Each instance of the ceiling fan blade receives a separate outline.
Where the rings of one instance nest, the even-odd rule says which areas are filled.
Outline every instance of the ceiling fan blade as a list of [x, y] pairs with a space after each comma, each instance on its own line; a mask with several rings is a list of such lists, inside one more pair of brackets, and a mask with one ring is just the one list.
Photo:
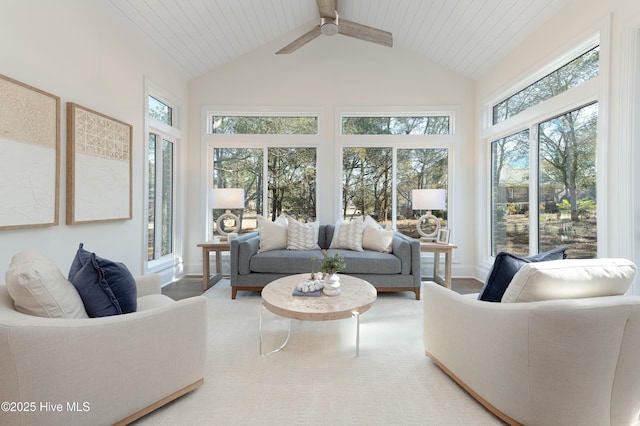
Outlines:
[[386, 31], [364, 25], [341, 18], [339, 20], [338, 32], [341, 34], [363, 40], [379, 44], [388, 47], [392, 47], [393, 43], [393, 38], [391, 33]]
[[337, 0], [317, 0], [317, 4], [320, 17], [327, 18], [335, 18], [337, 9]]
[[320, 25], [317, 25], [311, 30], [301, 36], [280, 50], [275, 53], [278, 54], [289, 54], [293, 52], [311, 41], [320, 35], [321, 33]]

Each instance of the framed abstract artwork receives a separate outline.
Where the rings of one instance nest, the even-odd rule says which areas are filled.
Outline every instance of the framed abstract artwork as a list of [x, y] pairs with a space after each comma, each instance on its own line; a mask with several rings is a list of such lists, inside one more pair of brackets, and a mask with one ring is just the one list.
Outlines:
[[131, 155], [133, 126], [74, 103], [67, 103], [67, 201], [66, 218], [67, 224], [128, 220], [132, 219], [132, 162]]
[[0, 229], [8, 229], [58, 225], [59, 217], [60, 148], [60, 98], [48, 93], [0, 74]]

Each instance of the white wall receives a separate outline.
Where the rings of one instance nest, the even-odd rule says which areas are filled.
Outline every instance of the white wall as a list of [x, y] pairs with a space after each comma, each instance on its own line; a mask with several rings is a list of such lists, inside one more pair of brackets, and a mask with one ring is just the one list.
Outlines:
[[[124, 26], [125, 18], [106, 0], [66, 0], [46, 1], [24, 0], [1, 0], [0, 5], [0, 73], [53, 94], [61, 98], [61, 134], [60, 225], [51, 227], [10, 230], [0, 230], [0, 282], [13, 254], [22, 249], [35, 249], [52, 259], [66, 275], [79, 243], [84, 242], [85, 248], [105, 257], [125, 263], [134, 274], [141, 273], [143, 264], [144, 164], [144, 151], [147, 139], [144, 132], [144, 77], [146, 76], [177, 96], [187, 99], [187, 82], [143, 50], [145, 47], [141, 33], [132, 33]], [[133, 125], [133, 220], [98, 224], [82, 224], [69, 226], [65, 225], [66, 169], [66, 102], [73, 102]]]
[[[474, 182], [474, 82], [410, 53], [395, 48], [390, 49], [342, 36], [320, 37], [290, 55], [277, 55], [273, 53], [305, 31], [304, 27], [299, 32], [280, 39], [190, 82], [189, 87], [189, 132], [191, 136], [189, 163], [189, 212], [185, 270], [189, 273], [200, 273], [201, 254], [195, 245], [205, 239], [205, 160], [202, 156], [202, 118], [197, 112], [205, 105], [240, 106], [290, 106], [317, 107], [322, 109], [324, 120], [321, 130], [324, 140], [319, 154], [336, 168], [334, 148], [335, 138], [335, 109], [346, 106], [414, 106], [447, 105], [461, 107], [459, 121], [461, 136], [459, 145], [454, 150], [453, 186], [451, 190], [454, 208], [450, 213], [453, 240], [461, 247], [455, 251], [454, 275], [459, 276], [471, 276], [475, 256], [474, 217], [475, 191], [469, 191]], [[340, 211], [335, 202], [334, 190], [338, 185], [334, 171], [321, 170], [329, 176], [318, 180], [318, 217], [322, 224], [335, 222], [334, 212]]]
[[[506, 89], [541, 68], [578, 43], [597, 28], [610, 28], [609, 34], [603, 33], [602, 59], [601, 69], [608, 73], [608, 99], [601, 99], [601, 104], [609, 118], [602, 128], [606, 154], [606, 164], [598, 164], [606, 170], [606, 185], [600, 189], [599, 198], [603, 213], [599, 218], [601, 245], [599, 256], [626, 257], [638, 261], [638, 253], [634, 253], [634, 229], [638, 228], [633, 218], [633, 203], [632, 182], [637, 179], [637, 156], [634, 161], [634, 142], [630, 129], [640, 110], [636, 110], [635, 116], [629, 114], [627, 95], [630, 91], [632, 57], [637, 54], [631, 45], [632, 28], [640, 28], [640, 2], [633, 0], [574, 0], [561, 10], [536, 32], [525, 40], [507, 57], [476, 82], [476, 110], [478, 114], [478, 135], [481, 129], [481, 115], [484, 101]], [[476, 176], [479, 183], [486, 182], [486, 159], [485, 141], [479, 138], [477, 142], [479, 165]], [[489, 264], [482, 250], [478, 249], [479, 276], [484, 274]], [[486, 211], [486, 189], [480, 183], [477, 191], [481, 194], [478, 204], [478, 211]], [[484, 245], [483, 235], [478, 235], [479, 246]], [[636, 246], [640, 240], [636, 235]]]

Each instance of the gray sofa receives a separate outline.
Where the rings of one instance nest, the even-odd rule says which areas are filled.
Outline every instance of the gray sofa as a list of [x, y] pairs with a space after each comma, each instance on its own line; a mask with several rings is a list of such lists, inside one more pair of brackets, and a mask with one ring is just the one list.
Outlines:
[[[231, 241], [230, 258], [230, 276], [233, 300], [239, 290], [259, 291], [271, 281], [293, 274], [311, 272], [311, 257], [315, 256], [316, 260], [315, 265], [316, 273], [323, 257], [321, 249], [329, 249], [335, 228], [335, 225], [320, 225], [318, 243], [320, 250], [275, 250], [258, 253], [260, 239], [258, 232], [243, 235]], [[393, 241], [391, 254], [367, 250], [362, 252], [340, 249], [327, 250], [328, 254], [340, 253], [345, 259], [347, 266], [341, 273], [361, 278], [376, 287], [378, 292], [392, 292], [411, 291], [415, 293], [416, 300], [420, 299], [421, 278], [420, 271], [420, 246], [419, 241], [396, 232]]]

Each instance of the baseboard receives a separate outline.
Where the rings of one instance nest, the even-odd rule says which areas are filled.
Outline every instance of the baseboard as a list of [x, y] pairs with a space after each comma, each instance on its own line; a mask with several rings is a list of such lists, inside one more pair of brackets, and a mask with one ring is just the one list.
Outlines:
[[199, 387], [203, 385], [205, 379], [201, 379], [187, 386], [152, 404], [135, 413], [120, 421], [114, 424], [114, 426], [123, 426], [127, 425], [149, 413], [186, 394]]
[[425, 350], [425, 355], [431, 359], [437, 366], [451, 378], [469, 394], [488, 410], [503, 421], [512, 426], [525, 426], [507, 415], [488, 402], [465, 383], [431, 354]]

